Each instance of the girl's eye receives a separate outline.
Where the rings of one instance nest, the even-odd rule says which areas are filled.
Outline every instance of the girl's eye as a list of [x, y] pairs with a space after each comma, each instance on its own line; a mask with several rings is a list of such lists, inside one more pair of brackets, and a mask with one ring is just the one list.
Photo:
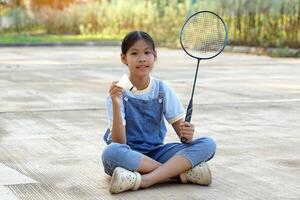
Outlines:
[[145, 54], [151, 54], [151, 51], [146, 51]]
[[131, 52], [130, 55], [136, 55], [138, 53], [134, 52]]

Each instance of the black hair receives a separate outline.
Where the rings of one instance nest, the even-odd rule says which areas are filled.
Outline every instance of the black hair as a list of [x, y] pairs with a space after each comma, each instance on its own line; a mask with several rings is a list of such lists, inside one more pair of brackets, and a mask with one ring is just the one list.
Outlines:
[[155, 45], [153, 40], [151, 36], [147, 33], [143, 31], [133, 31], [129, 33], [124, 37], [124, 38], [122, 42], [121, 49], [122, 53], [125, 54], [126, 54], [130, 47], [137, 41], [141, 39], [148, 43], [151, 47], [154, 52], [155, 52]]

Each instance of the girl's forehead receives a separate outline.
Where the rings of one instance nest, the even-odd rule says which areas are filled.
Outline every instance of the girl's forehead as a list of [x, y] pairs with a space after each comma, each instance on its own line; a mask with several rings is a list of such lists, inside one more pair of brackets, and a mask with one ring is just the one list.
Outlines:
[[129, 49], [131, 50], [136, 49], [140, 50], [140, 49], [144, 50], [145, 49], [152, 49], [151, 45], [148, 43], [150, 42], [148, 42], [143, 39], [140, 39], [136, 41]]

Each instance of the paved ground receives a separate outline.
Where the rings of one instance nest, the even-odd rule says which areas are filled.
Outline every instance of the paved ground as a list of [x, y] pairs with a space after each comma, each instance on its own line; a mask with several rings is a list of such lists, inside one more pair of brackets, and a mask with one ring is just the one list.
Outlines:
[[[225, 53], [212, 60], [202, 61], [196, 90], [193, 120], [198, 130], [197, 135], [209, 135], [217, 140], [218, 150], [216, 157], [210, 163], [213, 174], [213, 184], [209, 187], [171, 183], [162, 184], [149, 189], [115, 195], [110, 195], [108, 191], [108, 177], [104, 174], [99, 158], [104, 145], [101, 138], [106, 126], [104, 101], [109, 83], [119, 78], [127, 69], [119, 61], [119, 49], [115, 47], [13, 47], [0, 49], [0, 199], [118, 199], [206, 199], [225, 200], [264, 199], [284, 199], [295, 200], [300, 198], [300, 59], [283, 59], [249, 55]], [[153, 75], [168, 81], [186, 106], [189, 98], [196, 61], [188, 57], [180, 50], [158, 49], [159, 59]], [[166, 141], [177, 141], [175, 133], [170, 129]]]

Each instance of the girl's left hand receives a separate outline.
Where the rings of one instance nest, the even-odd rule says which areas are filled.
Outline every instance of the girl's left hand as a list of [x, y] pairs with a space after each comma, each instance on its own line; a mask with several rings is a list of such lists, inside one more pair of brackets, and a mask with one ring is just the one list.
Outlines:
[[186, 122], [181, 122], [180, 127], [180, 136], [186, 138], [187, 140], [187, 142], [191, 142], [193, 138], [194, 132], [194, 125], [192, 123]]

